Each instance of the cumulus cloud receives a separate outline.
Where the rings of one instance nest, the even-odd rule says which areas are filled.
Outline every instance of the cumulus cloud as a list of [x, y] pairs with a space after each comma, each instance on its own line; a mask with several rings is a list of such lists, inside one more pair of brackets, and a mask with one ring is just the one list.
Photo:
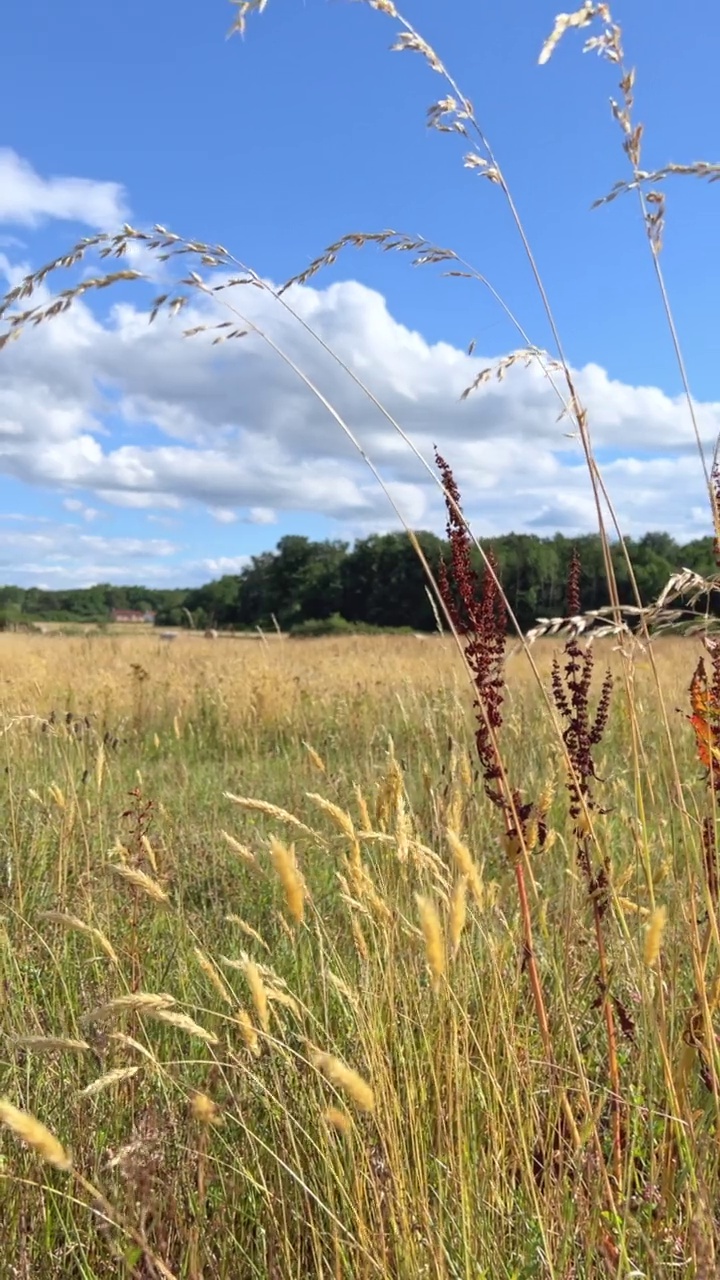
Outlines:
[[204, 579], [216, 579], [225, 575], [239, 574], [245, 566], [250, 562], [250, 557], [246, 555], [237, 555], [239, 556], [211, 557], [192, 562], [190, 568], [194, 570], [200, 570]]
[[221, 524], [233, 524], [238, 520], [238, 516], [236, 512], [230, 508], [216, 507], [209, 507], [209, 512], [216, 521]]
[[83, 178], [61, 176], [46, 178], [41, 177], [28, 162], [10, 148], [0, 148], [0, 222], [32, 227], [50, 218], [78, 222], [91, 227], [106, 230], [114, 230], [127, 216], [127, 203], [122, 186], [115, 182], [101, 182]]
[[69, 498], [64, 500], [63, 504], [64, 508], [70, 512], [80, 514], [84, 520], [90, 523], [96, 520], [101, 514], [98, 509], [86, 505], [79, 499]]
[[[383, 476], [390, 501], [335, 420], [290, 369], [256, 335], [215, 347], [207, 335], [183, 339], [182, 328], [226, 318], [219, 305], [200, 298], [179, 323], [160, 318], [151, 327], [139, 294], [135, 307], [124, 301], [101, 318], [83, 303], [60, 319], [27, 333], [4, 352], [0, 367], [0, 472], [22, 483], [55, 489], [72, 502], [78, 490], [110, 505], [152, 514], [204, 510], [220, 523], [274, 523], [277, 514], [326, 517], [343, 537], [395, 526], [399, 515], [416, 527], [443, 527], [442, 503], [428, 471], [358, 387], [266, 292], [238, 289], [233, 302], [254, 323], [264, 327], [332, 403]], [[502, 382], [491, 381], [464, 402], [460, 393], [499, 352], [477, 358], [442, 342], [433, 344], [395, 319], [382, 295], [353, 280], [324, 287], [294, 287], [287, 299], [388, 409], [427, 461], [436, 442], [454, 466], [476, 533], [582, 531], [595, 527], [595, 511], [579, 446], [570, 439], [554, 388], [537, 367], [516, 366]], [[575, 371], [578, 388], [587, 406], [595, 444], [606, 459], [603, 471], [625, 533], [663, 527], [683, 538], [708, 532], [701, 475], [685, 403], [658, 388], [623, 384], [595, 363]], [[720, 429], [720, 403], [696, 406], [702, 439], [710, 449]], [[192, 562], [212, 572], [231, 572], [242, 556]]]

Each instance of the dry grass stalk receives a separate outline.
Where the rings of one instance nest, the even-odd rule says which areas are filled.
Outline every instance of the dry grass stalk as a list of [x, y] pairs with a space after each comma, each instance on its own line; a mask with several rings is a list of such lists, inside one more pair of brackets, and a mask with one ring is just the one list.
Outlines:
[[644, 962], [646, 966], [653, 967], [659, 958], [667, 916], [667, 910], [665, 906], [660, 906], [653, 911], [646, 930], [644, 949]]
[[119, 965], [117, 954], [109, 941], [99, 929], [90, 925], [75, 915], [60, 911], [47, 911], [42, 913], [42, 918], [52, 923], [57, 923], [69, 930], [80, 932], [93, 939], [111, 960], [114, 964]]
[[303, 745], [313, 766], [322, 774], [326, 774], [327, 771], [325, 763], [319, 753], [314, 749], [310, 743], [303, 741]]
[[219, 1045], [219, 1040], [216, 1035], [198, 1024], [188, 1015], [166, 1008], [156, 1007], [142, 1010], [154, 1020], [178, 1029], [201, 1040], [210, 1045]]
[[267, 1034], [270, 1028], [270, 1015], [268, 1001], [268, 994], [257, 964], [248, 957], [243, 966], [245, 975], [252, 998], [258, 1020], [263, 1031]]
[[82, 1053], [89, 1050], [91, 1046], [86, 1041], [67, 1038], [47, 1036], [19, 1036], [12, 1039], [16, 1048], [38, 1054], [55, 1053]]
[[468, 879], [466, 875], [461, 875], [457, 880], [454, 887], [450, 903], [449, 934], [452, 958], [455, 959], [458, 953], [462, 934], [465, 927], [467, 915], [467, 895]]
[[306, 797], [330, 817], [338, 828], [350, 841], [355, 842], [356, 838], [355, 828], [351, 815], [334, 803], [317, 793], [306, 793]]
[[343, 1091], [362, 1112], [373, 1112], [375, 1105], [374, 1092], [370, 1085], [356, 1072], [335, 1056], [311, 1048], [310, 1055], [310, 1061], [332, 1084]]
[[290, 1010], [296, 1017], [300, 1017], [300, 1006], [297, 1000], [288, 991], [272, 986], [266, 985], [266, 991], [268, 1000], [271, 1004], [276, 1003]]
[[99, 1023], [107, 1021], [118, 1015], [129, 1013], [152, 1013], [156, 1011], [169, 1009], [176, 1004], [174, 997], [164, 994], [137, 992], [121, 996], [91, 1010], [82, 1017], [81, 1022], [85, 1025], [95, 1022]]
[[153, 901], [159, 904], [167, 903], [169, 899], [167, 894], [156, 881], [140, 869], [124, 864], [109, 864], [109, 869], [117, 876], [138, 889]]
[[120, 1032], [114, 1032], [110, 1034], [109, 1039], [124, 1047], [140, 1054], [158, 1068], [160, 1065], [154, 1053], [148, 1048], [133, 1037]]
[[367, 942], [360, 923], [355, 913], [351, 911], [351, 929], [357, 953], [361, 961], [368, 964], [369, 958], [369, 950]]
[[236, 840], [234, 837], [224, 830], [219, 831], [223, 838], [231, 849], [247, 864], [257, 870], [260, 865], [256, 856], [250, 848]]
[[200, 967], [213, 986], [216, 991], [225, 1003], [232, 1006], [235, 1002], [233, 997], [216, 966], [210, 959], [199, 947], [193, 947], [193, 953]]
[[268, 817], [274, 818], [289, 825], [316, 839], [320, 839], [317, 833], [310, 828], [294, 815], [282, 808], [265, 801], [247, 797], [240, 797], [228, 792], [223, 792], [224, 797], [240, 807], [248, 811], [261, 813]]
[[609, 13], [608, 6], [604, 4], [595, 4], [590, 0], [585, 0], [582, 6], [573, 13], [563, 13], [557, 16], [552, 33], [545, 42], [538, 59], [540, 65], [546, 64], [551, 57], [556, 47], [566, 32], [571, 29], [581, 28], [590, 24], [598, 15], [604, 21], [609, 21]]
[[223, 1120], [220, 1111], [213, 1099], [203, 1092], [194, 1092], [190, 1100], [190, 1109], [193, 1119], [202, 1125], [219, 1124]]
[[0, 1122], [24, 1143], [39, 1155], [43, 1161], [63, 1171], [68, 1171], [71, 1167], [71, 1160], [60, 1142], [42, 1123], [29, 1113], [18, 1109], [3, 1097], [0, 1101]]
[[158, 867], [156, 855], [147, 835], [143, 833], [140, 841], [144, 851], [152, 868], [154, 876], [158, 876]]
[[357, 993], [352, 990], [347, 983], [332, 971], [328, 970], [328, 979], [338, 992], [341, 995], [346, 999], [351, 1006], [356, 1006], [358, 999]]
[[137, 1075], [140, 1069], [137, 1065], [112, 1069], [92, 1082], [82, 1090], [80, 1096], [87, 1097], [92, 1097], [116, 1085], [133, 1078]]
[[436, 907], [431, 900], [421, 895], [415, 895], [425, 944], [426, 959], [432, 975], [434, 988], [438, 990], [446, 968], [446, 953], [442, 927]]
[[447, 828], [446, 835], [448, 845], [462, 876], [466, 877], [467, 882], [478, 907], [482, 909], [485, 903], [485, 896], [484, 887], [480, 871], [467, 846], [453, 829]]
[[298, 868], [295, 855], [294, 846], [288, 846], [271, 836], [270, 843], [271, 860], [275, 871], [282, 885], [289, 913], [298, 925], [303, 924], [307, 890], [302, 876]]
[[261, 1053], [261, 1049], [257, 1032], [247, 1011], [240, 1008], [234, 1017], [239, 1026], [243, 1041], [246, 1047], [255, 1058], [259, 1057]]
[[334, 1107], [329, 1107], [323, 1112], [323, 1117], [327, 1124], [342, 1135], [348, 1134], [353, 1129], [353, 1123], [349, 1114], [340, 1108]]
[[233, 914], [231, 914], [225, 917], [226, 922], [234, 924], [246, 935], [258, 943], [265, 951], [269, 953], [270, 949], [268, 945], [257, 930], [242, 918]]

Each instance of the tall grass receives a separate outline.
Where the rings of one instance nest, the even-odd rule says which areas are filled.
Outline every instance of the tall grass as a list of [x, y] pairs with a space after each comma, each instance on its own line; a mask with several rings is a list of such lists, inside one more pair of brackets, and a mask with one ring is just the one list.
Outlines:
[[[513, 315], [523, 347], [477, 379], [466, 395], [519, 360], [539, 362], [581, 440], [605, 552], [613, 638], [583, 649], [577, 563], [567, 584], [571, 633], [507, 650], [506, 629], [514, 624], [491, 558], [479, 583], [452, 461], [422, 459], [446, 497], [451, 561], [429, 585], [451, 639], [312, 641], [247, 648], [182, 640], [164, 651], [152, 638], [0, 639], [7, 674], [2, 711], [6, 778], [0, 947], [4, 1043], [0, 1193], [19, 1274], [328, 1277], [654, 1276], [682, 1269], [700, 1278], [718, 1272], [718, 1043], [713, 1021], [720, 998], [716, 800], [720, 786], [720, 649], [707, 639], [652, 639], [649, 627], [674, 592], [717, 587], [678, 578], [653, 612], [636, 592], [635, 638], [619, 605], [608, 538], [619, 530], [546, 290], [501, 164], [453, 74], [390, 0], [366, 0], [397, 25], [396, 51], [418, 53], [446, 84], [427, 121], [464, 139], [466, 163], [506, 200], [556, 344], [551, 355], [538, 350]], [[10, 336], [62, 313], [87, 291], [140, 277], [133, 267], [85, 277], [54, 300], [17, 311], [57, 269], [73, 268], [91, 255], [124, 257], [134, 245], [199, 266], [154, 303], [151, 315], [182, 312], [193, 292], [223, 301], [231, 319], [192, 328], [223, 342], [253, 332], [286, 363], [384, 482], [338, 410], [274, 339], [245, 317], [230, 289], [268, 285], [224, 248], [131, 228], [89, 238], [10, 292], [3, 308]], [[592, 28], [588, 42], [620, 77], [615, 113], [631, 175], [606, 197], [636, 193], [699, 447], [701, 443], [661, 264], [664, 201], [658, 185], [676, 172], [715, 177], [713, 165], [677, 166], [646, 174], [621, 31], [605, 3], [559, 17], [540, 61], [571, 28]], [[392, 232], [345, 235], [273, 296], [293, 316], [291, 285], [311, 278], [351, 246], [410, 252], [416, 262], [488, 282], [451, 251]], [[719, 484], [700, 450], [716, 534]], [[345, 370], [411, 449], [409, 437], [351, 370]], [[266, 0], [241, 0], [236, 25], [266, 7]]]
[[[73, 1163], [70, 1171], [49, 1167], [13, 1124], [2, 1146], [0, 1198], [14, 1251], [35, 1276], [85, 1275], [148, 1274], [160, 1263], [172, 1275], [529, 1275], [661, 1274], [713, 1249], [712, 1199], [717, 1173], [714, 1045], [706, 1038], [716, 996], [715, 933], [700, 840], [674, 812], [653, 807], [663, 780], [653, 669], [636, 661], [635, 714], [654, 767], [634, 786], [631, 723], [615, 703], [597, 751], [593, 825], [607, 875], [602, 914], [607, 969], [599, 983], [595, 905], [578, 851], [578, 809], [527, 659], [510, 658], [503, 732], [505, 768], [542, 802], [543, 840], [526, 835], [534, 952], [551, 1038], [551, 1058], [530, 995], [514, 883], [514, 857], [478, 782], [470, 690], [459, 677], [450, 641], [302, 641], [251, 652], [231, 641], [212, 647], [191, 680], [199, 645], [187, 638], [168, 651], [151, 638], [75, 640], [1, 637], [6, 673], [4, 834], [0, 977], [4, 994], [2, 1095], [45, 1127]], [[105, 714], [118, 726], [133, 708], [133, 661], [147, 672], [144, 721], [127, 720], [112, 750], [99, 732], [80, 737], [60, 717], [49, 731], [32, 670], [41, 661], [47, 701], [65, 699], [93, 723], [93, 686], [105, 691]], [[699, 645], [689, 639], [658, 641], [656, 663], [668, 703], [687, 701], [683, 670], [697, 661]], [[690, 725], [678, 714], [672, 723], [688, 808], [703, 812], [706, 791]], [[620, 1099], [611, 1088], [604, 1006], [616, 1011]], [[247, 717], [244, 708], [265, 675], [278, 694]], [[540, 642], [536, 660], [543, 679], [552, 680], [552, 644]], [[653, 858], [645, 864], [638, 815], [644, 805]], [[615, 1171], [614, 1114], [622, 1117], [621, 1169]], [[623, 659], [607, 641], [597, 651], [618, 672]], [[204, 709], [220, 687], [225, 698], [212, 722]], [[93, 663], [80, 668], [76, 652], [90, 648]]]

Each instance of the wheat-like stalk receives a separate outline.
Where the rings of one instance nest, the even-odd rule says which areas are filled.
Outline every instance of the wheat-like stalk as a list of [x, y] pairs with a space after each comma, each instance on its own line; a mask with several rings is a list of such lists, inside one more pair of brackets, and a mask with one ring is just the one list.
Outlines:
[[220, 1044], [217, 1036], [193, 1020], [189, 1015], [166, 1008], [155, 1007], [144, 1009], [145, 1013], [154, 1020], [178, 1029], [201, 1040], [210, 1045], [214, 1046]]
[[466, 877], [468, 885], [479, 908], [483, 909], [485, 898], [484, 888], [480, 871], [464, 841], [457, 834], [453, 829], [449, 828], [445, 832], [448, 845], [458, 868], [462, 876]]
[[109, 941], [99, 929], [87, 923], [75, 915], [66, 912], [51, 910], [42, 913], [42, 918], [52, 923], [57, 923], [69, 930], [80, 932], [93, 939], [101, 948], [114, 964], [119, 965], [117, 954]]
[[243, 1009], [239, 1009], [235, 1015], [235, 1019], [240, 1029], [243, 1041], [246, 1047], [255, 1058], [259, 1057], [261, 1053], [261, 1049], [257, 1032], [247, 1011]]
[[61, 1143], [50, 1130], [31, 1114], [18, 1109], [3, 1097], [0, 1101], [0, 1122], [25, 1144], [33, 1150], [47, 1163], [63, 1171], [68, 1171], [71, 1167], [71, 1160]]
[[433, 980], [434, 986], [437, 990], [445, 973], [446, 963], [445, 944], [441, 922], [436, 907], [430, 899], [418, 894], [416, 899], [425, 945], [426, 958]]
[[93, 1009], [84, 1015], [81, 1020], [84, 1025], [96, 1022], [100, 1023], [110, 1020], [116, 1016], [128, 1013], [151, 1013], [157, 1010], [167, 1010], [176, 1004], [174, 997], [164, 994], [137, 992], [121, 996]]
[[122, 863], [114, 864], [109, 864], [109, 869], [116, 875], [127, 883], [140, 890], [149, 898], [156, 903], [163, 904], [169, 901], [168, 895], [154, 879], [140, 869]]
[[352, 816], [335, 803], [316, 793], [306, 793], [307, 798], [330, 817], [338, 828], [349, 840], [354, 842], [357, 838]]
[[256, 870], [260, 870], [260, 865], [256, 856], [250, 848], [238, 841], [230, 834], [223, 829], [219, 832], [230, 848], [235, 853], [249, 866]]
[[113, 1069], [96, 1079], [83, 1089], [80, 1096], [87, 1097], [92, 1097], [116, 1085], [133, 1078], [137, 1075], [140, 1069], [137, 1065]]
[[194, 1092], [190, 1100], [190, 1110], [193, 1118], [202, 1125], [219, 1124], [222, 1119], [218, 1106], [205, 1092]]
[[327, 771], [325, 763], [320, 755], [310, 743], [303, 741], [303, 745], [312, 764], [321, 774], [325, 775]]
[[226, 922], [234, 924], [246, 935], [258, 943], [267, 953], [271, 950], [268, 945], [257, 930], [241, 917], [231, 914], [225, 917]]
[[268, 1034], [270, 1027], [270, 1018], [268, 1002], [268, 994], [257, 964], [249, 958], [244, 962], [244, 972], [252, 998], [258, 1020], [263, 1031]]
[[160, 1066], [157, 1058], [152, 1051], [133, 1037], [121, 1032], [114, 1032], [110, 1034], [109, 1039], [128, 1049], [138, 1053], [149, 1061], [156, 1067]]
[[451, 953], [454, 960], [458, 953], [462, 934], [465, 927], [467, 915], [467, 896], [468, 876], [460, 875], [455, 884], [450, 902], [449, 933]]
[[223, 1001], [227, 1004], [232, 1006], [235, 1002], [228, 988], [216, 966], [204, 952], [199, 947], [193, 947], [193, 953], [200, 967], [207, 977]]
[[667, 908], [663, 905], [656, 908], [652, 913], [646, 931], [644, 949], [644, 961], [647, 967], [653, 967], [659, 958], [667, 916]]
[[246, 797], [241, 797], [229, 792], [224, 792], [222, 796], [247, 811], [260, 813], [292, 826], [315, 839], [319, 839], [318, 833], [315, 832], [294, 815], [280, 807], [262, 800]]
[[17, 1048], [37, 1054], [62, 1053], [82, 1053], [89, 1050], [91, 1046], [86, 1041], [67, 1038], [48, 1036], [18, 1036], [13, 1038], [13, 1043]]
[[293, 846], [288, 846], [271, 836], [270, 847], [272, 864], [284, 890], [286, 903], [291, 916], [297, 924], [302, 924], [304, 919], [305, 903], [307, 892], [304, 880], [298, 868]]
[[352, 1131], [353, 1123], [349, 1114], [345, 1111], [336, 1107], [328, 1107], [323, 1113], [323, 1117], [327, 1124], [341, 1134], [345, 1135]]
[[340, 1059], [322, 1051], [311, 1049], [310, 1058], [313, 1065], [335, 1086], [343, 1091], [362, 1112], [373, 1112], [375, 1105], [375, 1099], [373, 1089], [358, 1072], [349, 1067]]

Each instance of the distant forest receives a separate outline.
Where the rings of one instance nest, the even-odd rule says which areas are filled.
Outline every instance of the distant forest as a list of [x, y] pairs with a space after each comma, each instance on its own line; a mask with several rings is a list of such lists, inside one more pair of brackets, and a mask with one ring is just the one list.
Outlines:
[[[369, 536], [351, 545], [338, 541], [314, 541], [302, 536], [285, 536], [274, 549], [254, 557], [240, 574], [225, 576], [198, 588], [172, 590], [102, 584], [87, 589], [49, 590], [11, 586], [0, 588], [0, 626], [47, 621], [107, 624], [113, 609], [155, 611], [158, 627], [272, 628], [277, 623], [283, 630], [310, 633], [324, 629], [409, 628], [415, 631], [432, 631], [436, 625], [423, 571], [408, 537], [402, 533]], [[484, 541], [484, 547], [494, 550], [506, 595], [524, 631], [532, 627], [538, 617], [564, 614], [567, 573], [573, 549], [578, 550], [582, 565], [582, 608], [588, 611], [608, 604], [600, 540], [596, 534], [570, 539], [558, 534], [550, 538], [512, 534]], [[697, 539], [682, 546], [666, 533], [653, 532], [627, 544], [643, 602], [654, 600], [672, 574], [685, 567], [707, 576], [716, 570], [712, 538]], [[434, 572], [442, 558], [447, 558], [448, 544], [434, 534], [422, 531], [416, 536]], [[625, 561], [618, 547], [612, 549], [622, 603], [633, 603]]]

